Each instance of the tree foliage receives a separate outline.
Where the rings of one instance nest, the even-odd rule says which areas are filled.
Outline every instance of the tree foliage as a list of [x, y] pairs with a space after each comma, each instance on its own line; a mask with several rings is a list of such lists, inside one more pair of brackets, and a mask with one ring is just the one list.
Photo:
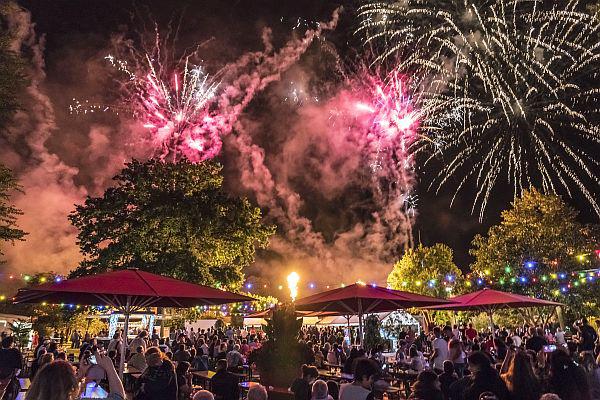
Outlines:
[[290, 305], [282, 305], [273, 310], [271, 319], [267, 319], [267, 324], [264, 329], [268, 339], [260, 348], [251, 353], [249, 362], [255, 362], [259, 371], [263, 383], [273, 386], [286, 387], [290, 382], [290, 377], [296, 376], [300, 370], [302, 363], [310, 361], [304, 359], [303, 347], [298, 341], [299, 334], [302, 324], [302, 319], [296, 317], [296, 313], [294, 307]]
[[9, 4], [0, 4], [0, 132], [3, 131], [8, 122], [10, 121], [14, 113], [19, 107], [19, 94], [25, 87], [27, 82], [23, 60], [18, 54], [11, 50], [11, 32], [7, 29], [6, 16], [10, 12], [10, 8], [16, 6]]
[[383, 339], [381, 335], [381, 323], [377, 315], [372, 314], [367, 316], [364, 320], [364, 341], [363, 345], [364, 349], [373, 353], [375, 352], [377, 347], [383, 343]]
[[132, 161], [114, 178], [116, 185], [107, 189], [102, 197], [88, 197], [83, 205], [78, 205], [69, 218], [73, 225], [79, 229], [78, 243], [85, 258], [72, 275], [76, 276], [116, 269], [133, 267], [198, 283], [238, 289], [243, 279], [242, 268], [253, 262], [256, 248], [265, 248], [275, 229], [262, 223], [260, 209], [251, 205], [247, 199], [230, 197], [222, 188], [221, 166], [212, 162], [192, 163], [184, 159], [175, 163], [166, 163], [153, 159], [146, 162]]
[[568, 296], [562, 296], [564, 280], [552, 278], [563, 272], [571, 280], [574, 271], [580, 271], [590, 267], [591, 257], [582, 257], [582, 255], [593, 254], [598, 244], [598, 227], [581, 224], [576, 220], [577, 212], [562, 201], [560, 197], [552, 194], [546, 195], [532, 188], [512, 203], [512, 208], [502, 212], [502, 218], [499, 224], [490, 228], [486, 236], [477, 235], [473, 240], [470, 252], [476, 259], [472, 267], [473, 273], [484, 278], [494, 286], [499, 289], [546, 299], [555, 298], [559, 301], [568, 304], [572, 310], [581, 311], [581, 307], [589, 305], [590, 293], [597, 285], [583, 285], [577, 288], [569, 288]]
[[[8, 168], [1, 164], [0, 165], [0, 242], [7, 241], [13, 243], [18, 240], [22, 240], [26, 234], [23, 230], [19, 229], [16, 225], [17, 216], [22, 215], [22, 211], [13, 206], [10, 201], [11, 192], [19, 191], [23, 190]], [[4, 254], [0, 250], [0, 255]]]
[[[457, 294], [461, 280], [462, 274], [460, 270], [453, 261], [453, 253], [451, 248], [444, 244], [438, 243], [430, 247], [419, 244], [417, 248], [408, 250], [398, 262], [394, 266], [387, 279], [388, 284], [392, 289], [409, 291], [432, 296], [444, 298], [451, 294]], [[445, 281], [448, 285], [443, 285]]]

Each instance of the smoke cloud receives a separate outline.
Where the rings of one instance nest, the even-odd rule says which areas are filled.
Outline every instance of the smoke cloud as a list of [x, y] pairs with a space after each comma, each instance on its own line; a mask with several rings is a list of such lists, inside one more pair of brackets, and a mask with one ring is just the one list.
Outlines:
[[[382, 137], [373, 126], [373, 118], [361, 115], [355, 108], [356, 102], [373, 103], [373, 87], [363, 75], [350, 80], [338, 74], [338, 60], [331, 56], [331, 45], [322, 37], [323, 31], [335, 27], [339, 16], [335, 13], [333, 19], [312, 33], [292, 40], [276, 51], [268, 29], [263, 32], [264, 49], [246, 54], [224, 68], [224, 88], [218, 100], [226, 122], [220, 159], [225, 164], [226, 184], [233, 194], [250, 196], [264, 211], [266, 220], [277, 224], [278, 229], [269, 249], [258, 254], [256, 262], [248, 272], [251, 278], [280, 281], [292, 268], [299, 272], [303, 280], [332, 284], [360, 280], [381, 282], [396, 259], [410, 243], [414, 212], [407, 207], [413, 184], [412, 160], [399, 140]], [[129, 159], [150, 157], [155, 150], [140, 123], [124, 115], [101, 115], [82, 119], [69, 116], [66, 107], [71, 97], [90, 98], [104, 89], [109, 74], [100, 62], [110, 47], [83, 61], [78, 82], [51, 86], [46, 83], [44, 59], [44, 40], [36, 35], [29, 13], [15, 7], [9, 21], [11, 30], [15, 33], [13, 47], [31, 60], [31, 83], [23, 100], [23, 110], [16, 115], [14, 124], [0, 139], [0, 160], [14, 170], [25, 190], [25, 194], [15, 196], [15, 203], [25, 212], [17, 223], [30, 234], [26, 241], [6, 248], [7, 269], [24, 273], [50, 270], [66, 272], [74, 268], [81, 258], [76, 243], [76, 233], [67, 220], [68, 214], [88, 195], [99, 195], [111, 182], [111, 178]], [[79, 55], [74, 52], [66, 55], [75, 59]]]

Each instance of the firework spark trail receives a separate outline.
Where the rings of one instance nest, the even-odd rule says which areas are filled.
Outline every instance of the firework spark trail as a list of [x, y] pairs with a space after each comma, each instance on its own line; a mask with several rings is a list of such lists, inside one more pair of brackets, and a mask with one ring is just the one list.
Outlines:
[[433, 149], [450, 159], [431, 184], [441, 188], [454, 175], [463, 174], [456, 192], [473, 181], [478, 187], [473, 209], [479, 204], [481, 218], [494, 187], [503, 176], [513, 183], [515, 196], [525, 188], [538, 183], [546, 192], [556, 192], [561, 188], [571, 195], [572, 185], [581, 192], [600, 216], [600, 207], [588, 183], [597, 184], [595, 172], [599, 164], [592, 149], [600, 144], [598, 67], [600, 43], [598, 22], [590, 15], [580, 12], [578, 1], [570, 1], [562, 8], [545, 9], [539, 0], [504, 0], [496, 2], [447, 0], [411, 0], [401, 3], [372, 3], [361, 7], [361, 30], [366, 34], [368, 42], [382, 47], [381, 60], [397, 54], [401, 59], [397, 69], [414, 73], [420, 109], [432, 111], [424, 120], [427, 126], [437, 126], [439, 130], [429, 135], [433, 142], [419, 140], [415, 147], [417, 152]]
[[184, 156], [192, 161], [201, 161], [215, 157], [222, 149], [222, 137], [228, 135], [234, 128], [235, 124], [252, 99], [270, 83], [278, 80], [283, 72], [293, 65], [323, 31], [335, 29], [339, 14], [339, 9], [334, 11], [331, 21], [317, 24], [315, 28], [307, 30], [304, 36], [290, 40], [280, 49], [275, 51], [271, 38], [271, 30], [267, 28], [262, 32], [264, 50], [245, 54], [235, 62], [227, 65], [211, 79], [200, 66], [192, 64], [191, 59], [197, 57], [197, 51], [177, 61], [170, 60], [161, 50], [165, 43], [157, 34], [151, 50], [141, 52], [134, 48], [128, 40], [119, 42], [118, 54], [105, 57], [123, 77], [120, 81], [123, 102], [132, 110], [134, 115], [151, 134], [159, 156], [163, 159], [177, 159]]

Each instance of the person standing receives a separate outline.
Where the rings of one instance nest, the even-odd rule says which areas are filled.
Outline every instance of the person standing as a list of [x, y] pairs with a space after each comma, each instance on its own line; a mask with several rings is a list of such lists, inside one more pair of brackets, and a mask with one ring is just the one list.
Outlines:
[[71, 343], [71, 347], [77, 349], [80, 347], [81, 337], [80, 333], [76, 330], [74, 330], [71, 335], [70, 339]]
[[473, 324], [469, 322], [468, 327], [465, 331], [465, 335], [470, 342], [474, 342], [473, 341], [477, 336], [478, 335], [477, 331], [473, 328]]
[[443, 365], [444, 361], [448, 360], [448, 343], [441, 335], [441, 330], [439, 327], [435, 327], [433, 331], [435, 338], [432, 343], [433, 352], [431, 356], [431, 361], [433, 370], [438, 374], [442, 373], [444, 368]]
[[1, 398], [4, 400], [11, 400], [17, 397], [20, 390], [20, 385], [17, 376], [22, 368], [22, 354], [15, 346], [15, 340], [13, 336], [6, 336], [1, 340], [0, 359], [0, 385], [5, 388], [4, 396]]
[[580, 339], [579, 346], [579, 352], [588, 351], [593, 351], [595, 347], [595, 344], [598, 339], [598, 335], [594, 329], [590, 326], [587, 319], [583, 318], [579, 327], [579, 335]]

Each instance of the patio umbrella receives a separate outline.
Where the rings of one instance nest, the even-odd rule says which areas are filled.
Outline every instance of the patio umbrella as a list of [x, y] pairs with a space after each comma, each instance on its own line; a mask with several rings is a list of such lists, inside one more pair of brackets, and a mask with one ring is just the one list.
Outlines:
[[238, 302], [254, 301], [254, 299], [246, 296], [183, 281], [134, 269], [127, 269], [44, 284], [20, 289], [13, 299], [13, 303], [65, 303], [89, 305], [107, 305], [113, 307], [125, 316], [124, 328], [125, 336], [122, 342], [119, 371], [122, 378], [130, 314], [145, 307], [178, 307], [183, 308], [201, 305], [217, 305]]
[[552, 306], [561, 306], [561, 303], [505, 292], [485, 288], [479, 291], [454, 297], [450, 299], [454, 303], [427, 307], [427, 309], [434, 309], [460, 311], [479, 311], [486, 312], [489, 317], [492, 330], [492, 338], [495, 338], [493, 315], [494, 311], [501, 309]]
[[300, 299], [295, 302], [296, 309], [307, 311], [330, 311], [342, 314], [358, 315], [359, 323], [359, 335], [362, 344], [363, 331], [362, 320], [364, 314], [391, 311], [408, 308], [447, 304], [451, 303], [450, 301], [422, 295], [385, 288], [374, 285], [368, 285], [356, 283], [351, 285], [319, 293]]
[[[296, 317], [315, 317], [341, 315], [334, 312], [323, 312], [301, 311], [296, 310]], [[268, 319], [272, 317], [273, 307], [265, 310], [246, 315], [244, 318], [259, 318]]]

